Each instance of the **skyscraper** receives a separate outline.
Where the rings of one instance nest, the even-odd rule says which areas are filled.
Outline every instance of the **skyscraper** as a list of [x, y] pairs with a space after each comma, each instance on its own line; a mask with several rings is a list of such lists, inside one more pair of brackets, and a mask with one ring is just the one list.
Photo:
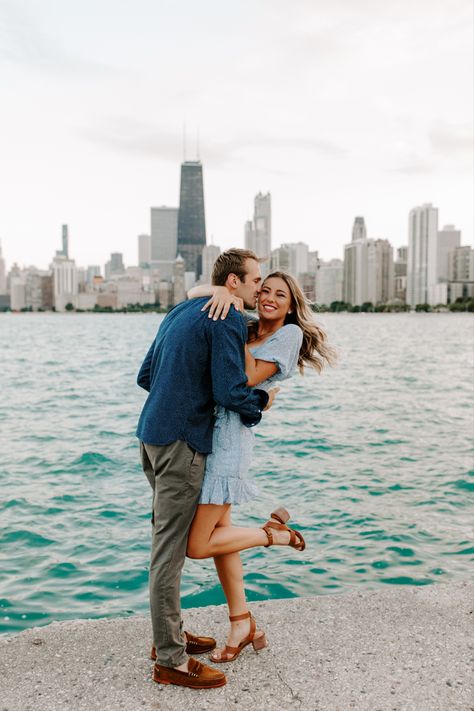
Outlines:
[[449, 277], [449, 254], [461, 245], [461, 231], [456, 229], [454, 225], [446, 225], [438, 234], [435, 262], [433, 270], [433, 279], [434, 283], [448, 281]]
[[253, 220], [245, 222], [245, 248], [254, 251], [259, 258], [265, 259], [261, 265], [263, 277], [269, 272], [270, 267], [271, 245], [271, 193], [263, 194], [259, 191], [254, 200], [254, 211]]
[[344, 301], [353, 305], [360, 305], [367, 301], [367, 280], [368, 252], [367, 235], [364, 217], [355, 217], [352, 233], [352, 241], [345, 246], [344, 251], [344, 265], [343, 298]]
[[386, 303], [390, 301], [393, 297], [394, 282], [393, 249], [389, 241], [384, 239], [369, 239], [367, 242], [367, 301], [373, 304]]
[[407, 303], [412, 306], [428, 302], [428, 285], [434, 284], [436, 280], [436, 258], [438, 235], [438, 210], [428, 203], [414, 208], [409, 212], [409, 236], [407, 270]]
[[150, 261], [151, 263], [156, 262], [167, 261], [174, 262], [176, 258], [178, 249], [177, 245], [178, 241], [178, 208], [162, 206], [160, 207], [151, 207]]
[[52, 266], [53, 276], [54, 304], [57, 311], [64, 311], [67, 303], [71, 303], [76, 307], [76, 298], [78, 293], [77, 270], [74, 260], [71, 260], [61, 255], [57, 255], [53, 260]]
[[272, 251], [271, 256], [271, 269], [287, 271], [296, 278], [301, 274], [305, 274], [309, 272], [308, 265], [308, 261], [309, 249], [307, 244], [302, 241], [297, 243], [284, 243], [277, 249]]
[[213, 266], [218, 256], [220, 255], [221, 251], [220, 247], [215, 245], [208, 245], [203, 248], [202, 253], [202, 280], [205, 283], [210, 283], [212, 274]]
[[354, 221], [352, 233], [352, 241], [354, 241], [367, 238], [367, 234], [365, 222], [364, 218], [360, 216], [357, 216]]
[[316, 303], [329, 305], [333, 302], [342, 300], [343, 273], [344, 269], [342, 260], [338, 259], [333, 259], [328, 262], [320, 262], [319, 268], [317, 272], [316, 283]]
[[69, 246], [68, 229], [68, 225], [64, 224], [62, 226], [62, 249], [56, 251], [56, 256], [61, 257], [69, 258]]
[[104, 271], [105, 279], [108, 280], [112, 277], [120, 275], [125, 272], [125, 267], [123, 261], [123, 253], [111, 253], [109, 261], [105, 263]]
[[394, 263], [394, 298], [404, 303], [406, 302], [407, 265], [408, 251], [407, 247], [404, 246], [397, 249], [396, 253], [397, 257]]
[[205, 213], [203, 183], [203, 173], [201, 161], [184, 161], [181, 166], [180, 198], [178, 218], [177, 243], [177, 253], [181, 255], [185, 262], [185, 272], [195, 272], [198, 278], [202, 271], [202, 250], [206, 243]]
[[66, 225], [68, 224], [62, 225], [62, 251], [63, 255], [67, 258], [69, 258], [69, 246], [68, 229], [68, 225]]
[[151, 235], [147, 234], [139, 234], [138, 237], [138, 265], [144, 267], [149, 265], [151, 261]]

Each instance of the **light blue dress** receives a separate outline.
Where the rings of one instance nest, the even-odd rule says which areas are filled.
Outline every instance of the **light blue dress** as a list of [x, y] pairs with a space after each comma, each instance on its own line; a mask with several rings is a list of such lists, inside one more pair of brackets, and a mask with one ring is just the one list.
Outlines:
[[[251, 464], [254, 441], [253, 429], [244, 426], [238, 413], [226, 409], [221, 406], [216, 406], [215, 414], [216, 418], [213, 433], [212, 453], [207, 456], [204, 477], [199, 504], [239, 504], [254, 499], [258, 492], [257, 487], [246, 477]], [[296, 367], [303, 336], [301, 328], [294, 324], [286, 324], [263, 343], [249, 349], [256, 359], [277, 363], [278, 371], [271, 377], [258, 385], [259, 389], [269, 390], [277, 382], [290, 378]]]

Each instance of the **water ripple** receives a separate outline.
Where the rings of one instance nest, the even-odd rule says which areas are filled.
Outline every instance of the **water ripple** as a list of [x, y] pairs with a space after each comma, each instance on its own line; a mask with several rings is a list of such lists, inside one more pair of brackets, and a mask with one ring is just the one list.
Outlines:
[[[302, 555], [288, 549], [251, 549], [243, 554], [249, 600], [322, 594], [389, 585], [423, 585], [471, 576], [473, 554], [472, 511], [474, 480], [472, 437], [473, 316], [462, 314], [418, 315], [346, 315], [323, 316], [331, 340], [340, 350], [340, 366], [319, 376], [311, 372], [284, 383], [276, 404], [257, 429], [254, 474], [263, 498], [234, 510], [236, 524], [259, 526], [276, 503], [285, 503], [308, 542]], [[145, 395], [134, 384], [135, 373], [153, 337], [160, 316], [25, 314], [20, 318], [0, 315], [0, 350], [2, 354], [2, 396], [9, 406], [0, 412], [1, 516], [0, 630], [13, 631], [54, 620], [145, 612], [148, 608], [147, 593], [151, 497], [148, 484], [140, 469], [134, 427]], [[211, 561], [186, 561], [182, 584], [185, 607], [224, 602]]]

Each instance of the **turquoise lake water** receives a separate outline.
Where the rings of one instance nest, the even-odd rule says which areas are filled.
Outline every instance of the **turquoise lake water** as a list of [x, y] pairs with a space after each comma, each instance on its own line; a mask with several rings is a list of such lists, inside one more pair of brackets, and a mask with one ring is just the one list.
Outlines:
[[[474, 473], [472, 441], [474, 432], [473, 379], [474, 316], [466, 314], [325, 314], [320, 317], [340, 355], [339, 365], [320, 376], [312, 372], [284, 383], [277, 403], [258, 428], [253, 472], [263, 494], [259, 500], [235, 509], [234, 519], [241, 525], [262, 525], [274, 505], [284, 502], [307, 541], [307, 550], [300, 554], [287, 548], [255, 549], [243, 553], [248, 597], [252, 600], [337, 593], [393, 585], [422, 585], [471, 577], [474, 548], [472, 540]], [[150, 490], [140, 467], [134, 429], [145, 394], [135, 384], [135, 375], [163, 316], [126, 314], [6, 314], [0, 316], [1, 389], [0, 432], [0, 631], [11, 632], [57, 620], [143, 613], [148, 610], [147, 592]], [[182, 579], [183, 605], [188, 607], [224, 602], [211, 561], [187, 561]]]

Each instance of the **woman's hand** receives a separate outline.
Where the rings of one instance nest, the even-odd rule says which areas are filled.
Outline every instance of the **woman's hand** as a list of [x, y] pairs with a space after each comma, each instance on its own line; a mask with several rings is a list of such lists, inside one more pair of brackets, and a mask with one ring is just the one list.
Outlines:
[[204, 311], [209, 308], [208, 317], [214, 320], [225, 319], [231, 306], [234, 305], [235, 310], [242, 312], [244, 308], [243, 300], [241, 298], [231, 294], [225, 286], [213, 286], [214, 293], [201, 310]]
[[276, 387], [272, 388], [268, 391], [269, 397], [268, 403], [267, 404], [264, 409], [264, 411], [265, 411], [269, 410], [272, 406], [275, 398], [280, 389], [277, 385]]

